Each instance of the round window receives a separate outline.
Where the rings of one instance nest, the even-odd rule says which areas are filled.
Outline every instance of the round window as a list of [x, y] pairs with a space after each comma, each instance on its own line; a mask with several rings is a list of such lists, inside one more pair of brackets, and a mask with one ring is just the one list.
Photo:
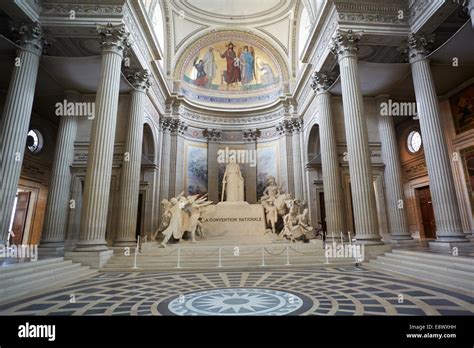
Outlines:
[[408, 150], [412, 153], [417, 153], [421, 148], [422, 144], [422, 140], [421, 135], [419, 131], [411, 131], [409, 135], [407, 140]]
[[39, 131], [35, 129], [31, 129], [28, 133], [27, 138], [27, 146], [28, 150], [32, 153], [36, 153], [40, 152], [43, 146], [43, 139], [42, 135]]

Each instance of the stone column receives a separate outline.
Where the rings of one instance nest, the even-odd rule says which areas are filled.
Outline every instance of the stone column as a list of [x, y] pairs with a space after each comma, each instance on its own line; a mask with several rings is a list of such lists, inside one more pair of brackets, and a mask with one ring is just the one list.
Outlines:
[[453, 176], [447, 146], [441, 121], [438, 100], [430, 68], [430, 61], [426, 58], [431, 40], [426, 37], [412, 34], [408, 40], [407, 54], [412, 67], [412, 73], [418, 109], [418, 114], [423, 141], [423, 145], [430, 183], [430, 187], [437, 231], [437, 243], [464, 242], [468, 241], [463, 233], [458, 203], [456, 196]]
[[0, 199], [0, 243], [5, 245], [8, 238], [11, 216], [22, 166], [34, 96], [40, 57], [43, 48], [41, 27], [37, 24], [19, 26], [18, 30], [19, 38], [18, 43], [20, 47], [17, 52], [0, 125], [0, 176], [1, 180]]
[[312, 75], [313, 81], [311, 86], [317, 94], [316, 101], [319, 114], [319, 123], [321, 155], [324, 195], [326, 215], [327, 234], [328, 240], [332, 241], [333, 235], [335, 240], [340, 240], [341, 233], [346, 234], [346, 227], [344, 215], [345, 210], [343, 200], [342, 182], [340, 172], [336, 138], [331, 106], [331, 95], [328, 90], [332, 83], [331, 79], [327, 75], [317, 72]]
[[371, 159], [366, 122], [365, 118], [363, 100], [360, 84], [357, 57], [359, 36], [350, 30], [346, 32], [339, 30], [333, 39], [332, 52], [337, 55], [340, 68], [344, 117], [349, 162], [349, 166], [357, 242], [361, 244], [382, 244], [379, 232], [371, 163]]
[[[70, 207], [69, 208], [70, 190], [72, 176], [70, 167], [74, 159], [74, 141], [76, 137], [77, 123], [77, 118], [81, 115], [61, 115], [60, 121], [49, 186], [43, 230], [40, 244], [40, 248], [55, 249], [55, 250], [63, 248], [67, 230], [67, 225]], [[76, 91], [65, 91], [64, 97], [66, 103], [76, 103], [80, 102], [80, 94]]]
[[[403, 186], [400, 159], [398, 151], [398, 146], [392, 117], [379, 114], [379, 118], [378, 125], [382, 148], [382, 160], [385, 165], [384, 180], [386, 204], [388, 215], [390, 236], [392, 240], [396, 241], [403, 240], [413, 240], [409, 231], [406, 212]], [[389, 99], [389, 95], [383, 95], [375, 98], [376, 106], [381, 110], [380, 106], [384, 103], [388, 103]]]
[[176, 150], [174, 158], [175, 166], [175, 185], [174, 194], [175, 196], [179, 194], [183, 191], [187, 194], [187, 187], [185, 187], [184, 178], [186, 168], [184, 168], [184, 160], [185, 152], [184, 143], [185, 139], [184, 137], [187, 131], [188, 125], [184, 122], [180, 120], [179, 121], [176, 133]]
[[257, 151], [257, 140], [261, 134], [260, 130], [255, 129], [251, 130], [243, 131], [243, 139], [247, 142], [246, 146], [249, 156], [253, 156], [253, 159], [255, 162], [253, 167], [251, 162], [246, 165], [246, 177], [245, 186], [246, 190], [245, 194], [245, 198], [247, 202], [253, 204], [257, 202], [257, 157], [256, 159]]
[[282, 175], [283, 181], [286, 177], [286, 191], [294, 195], [295, 188], [294, 183], [294, 172], [293, 170], [294, 166], [293, 161], [292, 140], [293, 126], [292, 122], [290, 118], [286, 118], [276, 126], [276, 131], [282, 136], [280, 146], [280, 152], [281, 158], [285, 161], [281, 161], [282, 167]]
[[222, 137], [221, 131], [216, 129], [205, 129], [203, 132], [203, 136], [207, 138], [208, 142], [208, 149], [207, 164], [208, 174], [207, 172], [208, 180], [208, 200], [216, 203], [220, 201], [220, 198], [218, 194], [219, 189], [218, 170], [219, 169], [217, 160], [219, 147], [219, 143]]
[[294, 184], [295, 188], [294, 195], [296, 199], [302, 200], [304, 199], [303, 186], [302, 163], [301, 160], [301, 152], [300, 135], [302, 131], [303, 127], [303, 119], [297, 116], [292, 118], [292, 125], [293, 129], [292, 136], [292, 151], [294, 174]]
[[474, 28], [474, 0], [468, 0], [468, 2], [466, 8], [465, 8], [467, 13], [470, 15], [473, 28]]
[[124, 25], [115, 26], [109, 24], [105, 26], [97, 25], [97, 31], [100, 37], [102, 49], [101, 74], [96, 95], [96, 114], [92, 125], [83, 198], [83, 205], [81, 217], [81, 225], [80, 238], [74, 251], [98, 251], [107, 250], [105, 238], [112, 168], [117, 112], [121, 71], [121, 65], [123, 57], [123, 51], [131, 45], [128, 39], [129, 34], [125, 30]]
[[[160, 127], [162, 131], [162, 148], [161, 155], [160, 188], [160, 198], [161, 200], [170, 198], [170, 185], [169, 181], [170, 175], [170, 159], [171, 137], [170, 133], [171, 129], [171, 122], [172, 120], [170, 116], [165, 116], [160, 118]], [[160, 221], [163, 212], [162, 207], [161, 201], [159, 201], [160, 207], [159, 211]]]
[[115, 237], [114, 246], [132, 246], [136, 244], [136, 233], [138, 202], [140, 183], [141, 161], [142, 156], [143, 134], [144, 112], [146, 97], [146, 92], [150, 85], [150, 76], [147, 70], [127, 71], [127, 78], [134, 88], [130, 93], [130, 109], [129, 118], [124, 150], [124, 159], [122, 164], [119, 196], [117, 232]]

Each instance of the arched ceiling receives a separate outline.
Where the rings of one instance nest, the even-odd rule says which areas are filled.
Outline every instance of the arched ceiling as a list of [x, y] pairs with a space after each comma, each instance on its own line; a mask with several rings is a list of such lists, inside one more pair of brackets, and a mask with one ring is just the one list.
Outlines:
[[253, 32], [264, 38], [269, 44], [275, 47], [288, 61], [289, 76], [295, 76], [295, 59], [296, 31], [298, 14], [300, 10], [301, 2], [297, 0], [217, 0], [171, 0], [162, 2], [166, 18], [167, 33], [166, 52], [166, 63], [167, 75], [171, 76], [175, 73], [174, 69], [181, 53], [199, 37], [205, 32], [237, 29]]

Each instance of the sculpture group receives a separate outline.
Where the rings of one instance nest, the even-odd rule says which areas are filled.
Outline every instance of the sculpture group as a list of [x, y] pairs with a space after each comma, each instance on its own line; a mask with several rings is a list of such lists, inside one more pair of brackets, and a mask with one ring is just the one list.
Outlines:
[[[307, 241], [316, 237], [315, 229], [309, 224], [308, 210], [305, 206], [305, 202], [293, 198], [291, 194], [284, 191], [282, 186], [278, 186], [273, 176], [268, 176], [266, 187], [259, 202], [264, 207], [267, 230], [282, 239], [286, 239], [292, 242], [301, 241]], [[196, 242], [196, 234], [202, 236], [201, 209], [213, 203], [207, 200], [207, 195], [186, 196], [182, 193], [170, 200], [162, 199], [162, 214], [161, 225], [153, 237], [156, 241], [159, 232], [164, 236], [161, 244], [164, 248], [172, 237], [178, 241], [182, 241], [185, 231], [190, 233], [192, 243]], [[224, 193], [227, 202], [244, 202], [244, 180], [239, 165], [234, 160], [227, 164], [222, 184], [222, 194], [221, 201], [224, 201]]]
[[284, 191], [282, 186], [278, 186], [273, 176], [267, 176], [267, 184], [260, 201], [265, 210], [266, 220], [269, 230], [267, 231], [278, 235], [278, 237], [295, 242], [300, 240], [305, 241], [316, 238], [316, 234], [313, 227], [309, 223], [308, 209], [304, 207], [306, 202], [296, 199], [294, 199], [291, 194]]
[[213, 203], [207, 200], [207, 195], [195, 195], [185, 197], [182, 193], [175, 197], [171, 198], [169, 201], [165, 199], [162, 200], [162, 216], [160, 228], [155, 232], [154, 239], [157, 240], [157, 236], [160, 231], [164, 235], [161, 244], [164, 248], [168, 242], [172, 237], [181, 242], [185, 232], [190, 232], [192, 243], [196, 242], [196, 234], [200, 234], [202, 238], [201, 208]]

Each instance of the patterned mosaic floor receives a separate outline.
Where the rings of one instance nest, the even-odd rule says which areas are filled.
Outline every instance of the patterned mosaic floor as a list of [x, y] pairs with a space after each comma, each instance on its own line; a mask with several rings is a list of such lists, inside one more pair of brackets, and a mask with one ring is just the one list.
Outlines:
[[284, 269], [224, 272], [165, 273], [104, 273], [57, 290], [5, 305], [0, 306], [0, 314], [5, 315], [474, 315], [474, 301], [472, 296], [405, 279], [355, 267], [328, 269]]

